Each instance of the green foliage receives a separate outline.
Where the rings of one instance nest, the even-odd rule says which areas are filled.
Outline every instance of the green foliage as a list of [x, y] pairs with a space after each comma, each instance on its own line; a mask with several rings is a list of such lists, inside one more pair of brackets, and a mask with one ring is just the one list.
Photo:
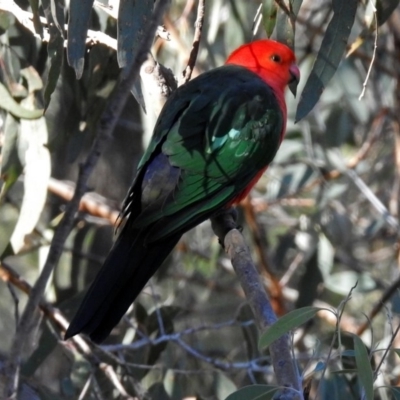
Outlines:
[[305, 117], [315, 106], [325, 88], [335, 73], [339, 64], [343, 57], [351, 29], [354, 24], [357, 8], [357, 2], [345, 0], [333, 0], [332, 5], [334, 14], [326, 29], [318, 54], [301, 95], [301, 99], [298, 105], [296, 113], [296, 122]]
[[261, 350], [267, 347], [276, 340], [285, 334], [305, 323], [316, 315], [321, 309], [314, 307], [306, 307], [294, 310], [282, 317], [275, 323], [264, 332], [260, 338], [258, 346]]
[[374, 379], [370, 361], [366, 346], [358, 336], [354, 335], [353, 338], [354, 342], [355, 356], [358, 376], [363, 389], [367, 400], [374, 400], [373, 387], [373, 383]]

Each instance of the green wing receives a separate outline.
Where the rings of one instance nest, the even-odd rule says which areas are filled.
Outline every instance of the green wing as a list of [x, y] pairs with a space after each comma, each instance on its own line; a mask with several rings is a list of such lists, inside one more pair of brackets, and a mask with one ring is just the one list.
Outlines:
[[207, 218], [240, 195], [259, 172], [265, 169], [272, 160], [280, 144], [283, 127], [283, 114], [271, 89], [255, 74], [241, 67], [235, 66], [225, 66], [206, 73], [177, 89], [167, 102], [156, 124], [152, 140], [139, 165], [138, 175], [133, 184], [124, 205], [124, 216], [130, 215], [129, 221], [135, 229], [145, 229], [148, 242], [154, 241], [178, 232], [184, 232]]

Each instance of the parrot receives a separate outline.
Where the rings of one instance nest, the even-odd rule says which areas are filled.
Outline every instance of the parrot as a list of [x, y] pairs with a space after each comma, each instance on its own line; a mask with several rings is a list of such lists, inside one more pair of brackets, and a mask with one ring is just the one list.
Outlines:
[[136, 176], [122, 205], [121, 218], [122, 224], [115, 242], [97, 276], [89, 288], [63, 338], [67, 339], [79, 333], [85, 333], [95, 343], [101, 343], [106, 339], [185, 232], [220, 212], [236, 205], [244, 199], [272, 161], [282, 141], [286, 129], [287, 111], [284, 94], [287, 85], [295, 96], [300, 74], [293, 51], [284, 44], [268, 39], [260, 39], [240, 46], [229, 55], [224, 65], [203, 73], [176, 89], [169, 97], [160, 113], [155, 125], [152, 138], [137, 168]]

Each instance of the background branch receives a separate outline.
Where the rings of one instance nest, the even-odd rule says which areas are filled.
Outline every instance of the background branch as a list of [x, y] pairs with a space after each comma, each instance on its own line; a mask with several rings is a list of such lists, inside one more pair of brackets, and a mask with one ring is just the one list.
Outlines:
[[50, 276], [60, 257], [66, 239], [73, 226], [73, 221], [81, 199], [87, 189], [87, 180], [108, 141], [130, 93], [130, 89], [133, 85], [142, 64], [146, 57], [151, 45], [160, 19], [164, 12], [167, 1], [160, 0], [154, 10], [153, 18], [148, 25], [138, 52], [127, 73], [126, 78], [121, 81], [113, 92], [101, 116], [95, 141], [85, 163], [81, 166], [74, 196], [68, 204], [63, 218], [55, 232], [47, 260], [38, 279], [33, 287], [27, 304], [23, 312], [15, 334], [8, 359], [2, 372], [2, 379], [5, 383], [3, 395], [7, 398], [16, 398], [18, 385], [18, 379], [22, 353], [25, 345], [29, 340], [31, 333], [35, 331], [34, 326], [38, 321], [34, 317], [36, 308], [39, 304]]

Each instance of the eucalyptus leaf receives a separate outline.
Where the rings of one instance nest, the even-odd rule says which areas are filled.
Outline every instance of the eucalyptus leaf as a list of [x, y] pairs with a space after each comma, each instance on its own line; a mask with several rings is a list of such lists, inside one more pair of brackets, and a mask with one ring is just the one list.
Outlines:
[[[124, 69], [132, 63], [140, 46], [146, 26], [152, 15], [154, 2], [151, 0], [138, 1], [134, 0], [120, 0], [118, 18], [117, 56], [119, 66]], [[132, 93], [145, 112], [144, 98], [139, 81], [136, 81], [132, 89]]]
[[144, 29], [152, 15], [154, 0], [148, 0], [140, 1], [132, 0], [120, 0], [118, 18], [118, 22], [117, 55], [119, 66], [123, 68], [130, 65], [133, 60], [142, 40], [145, 29]]
[[373, 372], [371, 366], [371, 362], [368, 354], [367, 349], [360, 337], [356, 335], [351, 335], [353, 336], [355, 356], [357, 368], [357, 372], [360, 383], [364, 389], [366, 400], [374, 400], [373, 380]]
[[268, 37], [270, 37], [271, 36], [276, 24], [277, 14], [278, 10], [278, 6], [275, 0], [264, 0], [262, 4], [262, 15], [264, 28]]
[[292, 15], [288, 15], [286, 12], [279, 8], [277, 16], [276, 29], [276, 40], [287, 45], [290, 48], [294, 49], [294, 40], [295, 36], [294, 29], [294, 20]]
[[[45, 106], [46, 110], [50, 102], [51, 96], [55, 89], [60, 75], [64, 53], [64, 39], [63, 34], [64, 18], [63, 13], [57, 12], [60, 8], [60, 0], [42, 0], [44, 12], [49, 25], [50, 39], [47, 48], [48, 55], [50, 59], [50, 67], [48, 72], [47, 81], [44, 94]], [[56, 5], [53, 3], [57, 1]]]
[[26, 119], [30, 120], [37, 119], [43, 116], [43, 111], [45, 110], [39, 109], [32, 110], [24, 107], [17, 103], [2, 83], [0, 83], [0, 108], [1, 108], [9, 112], [14, 116], [19, 118]]
[[70, 0], [70, 11], [68, 27], [67, 57], [69, 65], [75, 70], [76, 78], [79, 79], [82, 77], [84, 66], [84, 59], [86, 48], [86, 44], [87, 32], [89, 27], [92, 7], [95, 0]]
[[355, 19], [358, 2], [345, 0], [332, 0], [334, 14], [326, 30], [321, 46], [309, 77], [302, 92], [296, 113], [296, 122], [305, 117], [315, 106], [325, 88], [335, 73], [346, 49], [348, 38]]
[[44, 116], [39, 119], [33, 120], [20, 120], [20, 133], [18, 143], [19, 158], [24, 160], [25, 171], [24, 178], [24, 194], [19, 217], [10, 241], [15, 253], [17, 253], [23, 248], [25, 241], [25, 236], [31, 233], [35, 227], [43, 210], [47, 196], [47, 189], [51, 171], [51, 164], [49, 151], [46, 146], [47, 142], [47, 126]]
[[303, 307], [303, 308], [292, 311], [282, 317], [275, 323], [266, 330], [260, 337], [258, 345], [260, 349], [263, 349], [270, 346], [271, 344], [285, 334], [303, 324], [315, 316], [322, 308], [314, 307]]

